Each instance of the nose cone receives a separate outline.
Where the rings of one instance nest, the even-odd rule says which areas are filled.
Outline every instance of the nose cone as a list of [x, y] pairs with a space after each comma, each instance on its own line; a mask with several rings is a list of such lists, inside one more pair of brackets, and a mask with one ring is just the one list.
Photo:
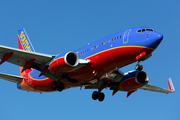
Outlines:
[[159, 33], [158, 34], [158, 40], [156, 40], [160, 43], [162, 41], [163, 37], [163, 35]]
[[163, 35], [162, 34], [157, 32], [153, 32], [150, 36], [150, 39], [151, 43], [149, 47], [156, 49], [163, 39]]

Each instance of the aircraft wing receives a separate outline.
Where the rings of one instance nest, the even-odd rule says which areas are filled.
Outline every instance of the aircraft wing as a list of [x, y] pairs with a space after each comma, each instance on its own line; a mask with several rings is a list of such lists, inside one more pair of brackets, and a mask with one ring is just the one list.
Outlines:
[[165, 93], [171, 93], [175, 92], [175, 89], [172, 82], [171, 78], [169, 78], [168, 81], [168, 85], [169, 89], [166, 89], [162, 88], [149, 84], [146, 85], [140, 88], [139, 89], [151, 91]]
[[[25, 70], [28, 63], [29, 65], [30, 63], [30, 67], [42, 72], [42, 74], [45, 70], [45, 73], [43, 75], [53, 80], [57, 81], [59, 79], [58, 76], [59, 75], [56, 75], [49, 70], [47, 69], [49, 64], [53, 59], [56, 56], [52, 55], [42, 54], [40, 53], [27, 51], [15, 48], [13, 48], [5, 46], [0, 45], [0, 60], [1, 58], [0, 64], [1, 64], [6, 61], [19, 66], [24, 67]], [[80, 64], [79, 67], [74, 68], [71, 72], [74, 70], [76, 70], [85, 65], [89, 63], [91, 61], [87, 61], [80, 59], [79, 60]]]
[[[31, 52], [19, 49], [9, 47], [0, 45], [0, 57], [1, 61], [0, 64], [1, 64], [6, 61], [19, 66], [24, 67], [28, 61], [32, 60], [33, 59], [34, 59], [33, 64], [32, 62], [31, 67], [36, 69], [40, 71], [44, 70], [45, 67], [49, 65], [49, 62], [56, 56], [51, 55], [43, 54], [35, 52]], [[57, 79], [51, 71], [49, 71], [43, 75], [53, 80], [57, 80]], [[5, 57], [7, 56], [6, 55], [8, 56], [9, 53], [9, 57]], [[5, 59], [4, 61], [2, 60]]]
[[113, 70], [111, 71], [107, 74], [102, 76], [99, 81], [96, 82], [85, 87], [85, 89], [99, 89], [99, 84], [102, 84], [100, 82], [104, 81], [103, 86], [100, 87], [105, 88], [110, 87], [110, 88], [112, 87], [116, 87], [119, 83], [120, 80], [127, 74], [129, 73], [124, 73], [120, 70], [119, 69], [117, 70]]
[[[18, 64], [16, 65], [23, 66], [25, 61], [26, 64], [27, 60], [32, 59], [34, 59], [34, 57], [36, 62], [41, 62], [39, 63], [45, 64], [49, 62], [53, 59], [53, 56], [51, 55], [43, 54], [35, 52], [31, 52], [19, 49], [9, 47], [0, 45], [0, 58], [2, 58], [5, 54], [13, 52], [13, 55], [11, 56], [9, 61], [7, 60], [9, 62], [13, 63], [14, 65], [15, 63]], [[13, 59], [15, 62], [11, 62]], [[18, 62], [19, 63], [16, 63], [16, 62], [17, 62]], [[23, 65], [20, 65], [21, 64]]]
[[20, 83], [23, 79], [23, 77], [19, 76], [12, 75], [8, 74], [0, 73], [0, 78], [8, 81], [16, 83]]
[[[171, 78], [168, 78], [168, 85], [169, 89], [166, 89], [162, 88], [149, 84], [146, 85], [141, 87], [140, 89], [139, 87], [139, 89], [151, 91], [165, 93], [171, 93], [175, 92], [175, 89], [172, 82]], [[110, 90], [114, 90], [115, 88], [119, 83], [118, 79], [119, 80], [121, 80], [123, 76], [124, 76], [129, 73], [124, 73], [124, 74], [121, 72], [118, 73], [114, 72], [112, 73], [110, 73], [109, 76], [114, 76], [116, 77], [112, 78], [110, 83], [106, 86], [104, 86], [104, 88], [106, 87], [110, 87]], [[99, 87], [100, 81], [99, 81], [95, 83], [85, 87], [85, 89], [99, 89]], [[104, 78], [100, 80], [105, 80]], [[106, 79], [108, 79], [107, 77]], [[121, 91], [120, 89], [119, 91]], [[114, 75], [115, 74], [117, 75]]]

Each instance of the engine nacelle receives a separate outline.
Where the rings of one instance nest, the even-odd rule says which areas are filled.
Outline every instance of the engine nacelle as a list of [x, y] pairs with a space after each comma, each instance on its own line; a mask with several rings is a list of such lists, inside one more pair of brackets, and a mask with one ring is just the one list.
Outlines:
[[147, 84], [149, 80], [149, 77], [147, 73], [143, 71], [132, 71], [134, 72], [130, 72], [126, 75], [122, 79], [120, 82], [119, 86], [121, 90], [126, 91], [136, 90], [137, 89]]
[[79, 62], [79, 59], [76, 53], [72, 52], [66, 52], [68, 53], [64, 53], [59, 55], [50, 63], [49, 68], [53, 73], [58, 73], [67, 72], [73, 69], [74, 69], [74, 67], [78, 66]]

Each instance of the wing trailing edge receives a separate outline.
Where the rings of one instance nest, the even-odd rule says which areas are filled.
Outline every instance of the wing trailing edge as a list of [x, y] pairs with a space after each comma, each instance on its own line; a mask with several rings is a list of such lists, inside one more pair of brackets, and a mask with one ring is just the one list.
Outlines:
[[23, 79], [23, 77], [19, 76], [12, 75], [8, 74], [0, 73], [0, 78], [11, 82], [17, 83], [21, 83]]
[[141, 89], [151, 91], [163, 93], [168, 93], [166, 94], [175, 92], [175, 89], [172, 82], [171, 78], [168, 78], [168, 87], [170, 88], [166, 89], [162, 88], [149, 84], [146, 85], [140, 88]]

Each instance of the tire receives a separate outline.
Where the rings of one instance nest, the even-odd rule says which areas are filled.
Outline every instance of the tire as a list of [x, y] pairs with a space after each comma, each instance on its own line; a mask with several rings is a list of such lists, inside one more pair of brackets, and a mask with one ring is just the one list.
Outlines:
[[54, 80], [51, 84], [51, 88], [52, 90], [56, 90], [57, 88], [57, 82], [55, 81]]
[[63, 83], [59, 83], [58, 87], [57, 88], [59, 92], [63, 91], [64, 87], [64, 84]]
[[92, 94], [92, 98], [93, 100], [97, 100], [98, 98], [98, 92], [96, 91], [95, 90]]
[[99, 97], [98, 98], [98, 99], [101, 103], [103, 101], [105, 97], [104, 93], [100, 93]]
[[142, 71], [143, 67], [141, 64], [139, 67], [139, 71]]
[[138, 63], [135, 67], [135, 69], [141, 71], [143, 68], [143, 66], [139, 64]]
[[139, 65], [138, 63], [135, 67], [136, 71], [137, 70], [139, 69]]

